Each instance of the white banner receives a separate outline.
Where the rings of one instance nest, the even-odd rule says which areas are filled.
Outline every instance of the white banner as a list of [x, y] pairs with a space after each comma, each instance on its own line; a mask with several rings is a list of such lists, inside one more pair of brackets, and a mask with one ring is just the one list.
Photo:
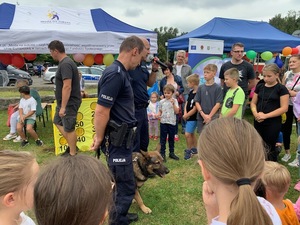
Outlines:
[[10, 30], [17, 30], [26, 28], [30, 25], [33, 30], [60, 30], [74, 32], [91, 32], [96, 31], [94, 24], [92, 20], [91, 14], [90, 10], [85, 9], [78, 9], [74, 10], [67, 8], [63, 8], [57, 7], [53, 8], [49, 7], [38, 7], [20, 6], [16, 6], [14, 17]]
[[202, 54], [211, 54], [216, 55], [214, 54], [220, 55], [218, 54], [223, 54], [224, 42], [225, 41], [219, 40], [204, 39], [196, 38], [189, 38], [189, 53]]

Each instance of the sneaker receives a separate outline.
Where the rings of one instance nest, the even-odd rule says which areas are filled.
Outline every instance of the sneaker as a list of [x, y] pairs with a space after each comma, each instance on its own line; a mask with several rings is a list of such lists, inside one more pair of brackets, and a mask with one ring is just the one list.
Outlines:
[[43, 142], [39, 139], [35, 141], [37, 146], [42, 146], [43, 144]]
[[155, 136], [153, 140], [155, 141], [158, 140], [158, 136]]
[[179, 157], [174, 154], [176, 153], [170, 153], [169, 156], [169, 158], [176, 160], [179, 160]]
[[[71, 156], [70, 153], [70, 147], [68, 146], [65, 151], [65, 152], [60, 155], [64, 157], [67, 156]], [[79, 150], [79, 149], [76, 145], [76, 155], [77, 153]]]
[[191, 154], [196, 155], [194, 154], [198, 154], [197, 148], [191, 148]]
[[16, 143], [18, 142], [22, 142], [22, 138], [19, 136], [17, 137], [12, 141]]
[[27, 140], [22, 140], [21, 145], [21, 147], [24, 147], [30, 144], [29, 143]]
[[299, 163], [298, 158], [295, 158], [292, 162], [288, 163], [289, 166], [294, 167], [299, 167]]
[[18, 136], [15, 134], [10, 134], [10, 133], [4, 137], [3, 140], [11, 140], [16, 138]]
[[174, 137], [174, 141], [179, 141], [179, 136], [176, 134]]
[[283, 158], [281, 158], [282, 161], [287, 162], [290, 160], [291, 156], [290, 154], [285, 154]]
[[184, 151], [184, 159], [187, 160], [191, 158], [192, 152], [191, 150], [187, 149], [185, 150]]
[[150, 134], [149, 139], [152, 139], [154, 137], [151, 135]]

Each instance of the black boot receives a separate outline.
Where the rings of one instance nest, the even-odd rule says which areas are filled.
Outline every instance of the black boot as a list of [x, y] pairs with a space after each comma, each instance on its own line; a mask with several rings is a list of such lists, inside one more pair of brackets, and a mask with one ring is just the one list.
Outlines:
[[127, 218], [129, 222], [130, 223], [138, 221], [138, 215], [135, 213], [127, 213]]
[[179, 160], [179, 157], [174, 154], [176, 153], [170, 153], [169, 156], [170, 158], [175, 160]]

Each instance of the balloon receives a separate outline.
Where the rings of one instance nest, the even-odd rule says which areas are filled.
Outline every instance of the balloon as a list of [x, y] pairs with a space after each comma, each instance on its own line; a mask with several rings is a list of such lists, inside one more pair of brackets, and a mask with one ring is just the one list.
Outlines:
[[300, 53], [300, 46], [299, 44], [296, 48], [298, 49], [298, 53]]
[[273, 58], [265, 62], [265, 65], [272, 64], [270, 63], [275, 63], [275, 58]]
[[252, 60], [256, 57], [257, 53], [255, 51], [251, 50], [250, 50], [246, 52], [246, 55], [248, 59]]
[[280, 58], [278, 54], [275, 59], [274, 63], [277, 64], [278, 67], [281, 68], [282, 68], [282, 67], [284, 64], [282, 60]]
[[23, 56], [22, 58], [21, 54], [13, 54], [11, 62], [11, 64], [18, 68], [22, 68], [23, 67], [25, 62]]
[[119, 54], [115, 54], [114, 57], [115, 60], [118, 58]]
[[12, 64], [11, 63], [12, 59], [12, 55], [10, 54], [0, 54], [0, 62], [1, 62], [6, 65]]
[[282, 53], [284, 56], [288, 56], [289, 55], [292, 53], [292, 48], [290, 47], [285, 47], [284, 49], [283, 47]]
[[292, 50], [291, 55], [295, 55], [299, 53], [299, 49], [297, 48], [292, 48]]
[[73, 59], [77, 62], [83, 62], [85, 58], [85, 55], [80, 53], [75, 53], [77, 54], [73, 54]]
[[94, 58], [94, 62], [97, 64], [102, 65], [103, 63], [103, 55], [101, 54], [96, 54]]
[[94, 63], [94, 58], [92, 54], [87, 54], [85, 57], [84, 61], [83, 59], [83, 64], [86, 66], [92, 66]]
[[111, 65], [113, 63], [114, 59], [113, 55], [111, 54], [105, 54], [103, 59], [103, 63], [107, 66]]
[[35, 54], [25, 54], [23, 55], [26, 60], [30, 61], [34, 61], [36, 59], [37, 55]]
[[273, 56], [272, 52], [268, 51], [266, 51], [261, 54], [261, 58], [266, 61], [270, 60], [270, 58], [271, 60]]

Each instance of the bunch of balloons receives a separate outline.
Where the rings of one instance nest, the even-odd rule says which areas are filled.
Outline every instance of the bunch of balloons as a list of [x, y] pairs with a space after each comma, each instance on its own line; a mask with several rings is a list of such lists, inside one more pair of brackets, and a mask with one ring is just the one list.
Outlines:
[[113, 56], [113, 54], [100, 54], [92, 55], [94, 54], [89, 54], [75, 53], [77, 54], [73, 54], [73, 59], [77, 62], [83, 63], [86, 66], [91, 66], [95, 63], [96, 64], [101, 65], [103, 64], [107, 66], [111, 65], [118, 55]]
[[3, 64], [8, 65], [12, 65], [18, 68], [22, 68], [23, 67], [25, 63], [25, 58], [28, 61], [34, 61], [36, 59], [37, 55], [35, 54], [0, 54], [0, 60]]
[[282, 53], [283, 56], [285, 56], [299, 54], [300, 52], [300, 45], [299, 45], [296, 47], [292, 48], [288, 46], [283, 48]]

